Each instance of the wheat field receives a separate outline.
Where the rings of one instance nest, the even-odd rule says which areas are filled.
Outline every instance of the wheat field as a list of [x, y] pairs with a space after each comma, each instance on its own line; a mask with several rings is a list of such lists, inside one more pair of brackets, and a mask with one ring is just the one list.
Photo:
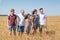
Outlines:
[[60, 16], [48, 16], [47, 19], [47, 27], [49, 32], [46, 36], [46, 33], [45, 35], [43, 31], [42, 36], [40, 34], [38, 30], [37, 29], [37, 33], [34, 35], [31, 34], [32, 33], [32, 29], [30, 34], [30, 35], [23, 34], [22, 36], [17, 36], [19, 35], [13, 36], [15, 35], [10, 36], [9, 34], [9, 30], [7, 26], [7, 16], [0, 16], [0, 40], [60, 40]]

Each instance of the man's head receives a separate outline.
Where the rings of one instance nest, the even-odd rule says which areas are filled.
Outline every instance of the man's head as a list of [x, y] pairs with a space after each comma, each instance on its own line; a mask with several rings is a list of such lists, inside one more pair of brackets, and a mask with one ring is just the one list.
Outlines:
[[43, 13], [43, 8], [41, 8], [39, 9], [40, 13]]
[[14, 14], [15, 10], [13, 9], [10, 10], [10, 11], [12, 15]]
[[23, 9], [20, 11], [23, 16], [25, 12], [25, 11]]

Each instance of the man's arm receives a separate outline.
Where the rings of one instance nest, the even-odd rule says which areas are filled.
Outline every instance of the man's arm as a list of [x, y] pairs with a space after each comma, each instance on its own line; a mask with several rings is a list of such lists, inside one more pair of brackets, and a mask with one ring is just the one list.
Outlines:
[[18, 25], [18, 20], [17, 16], [15, 22], [17, 28]]
[[10, 24], [10, 16], [8, 16], [7, 24], [7, 28]]
[[47, 30], [47, 17], [45, 17], [45, 25], [44, 25], [46, 28]]

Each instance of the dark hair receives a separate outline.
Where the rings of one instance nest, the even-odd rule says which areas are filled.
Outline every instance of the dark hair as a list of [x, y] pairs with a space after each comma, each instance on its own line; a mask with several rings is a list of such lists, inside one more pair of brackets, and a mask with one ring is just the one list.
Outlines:
[[37, 9], [34, 9], [32, 13], [33, 15], [35, 11], [36, 13], [37, 11]]
[[25, 18], [26, 20], [30, 14], [27, 14]]
[[38, 9], [40, 10], [44, 9], [42, 8]]
[[10, 10], [11, 12], [16, 10], [13, 9]]

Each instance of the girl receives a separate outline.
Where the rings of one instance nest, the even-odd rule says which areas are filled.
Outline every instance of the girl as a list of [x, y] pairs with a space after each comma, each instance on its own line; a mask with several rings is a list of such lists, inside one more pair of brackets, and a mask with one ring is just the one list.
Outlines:
[[30, 14], [27, 14], [26, 18], [25, 16], [25, 33], [29, 34], [30, 32], [31, 27], [31, 23]]

